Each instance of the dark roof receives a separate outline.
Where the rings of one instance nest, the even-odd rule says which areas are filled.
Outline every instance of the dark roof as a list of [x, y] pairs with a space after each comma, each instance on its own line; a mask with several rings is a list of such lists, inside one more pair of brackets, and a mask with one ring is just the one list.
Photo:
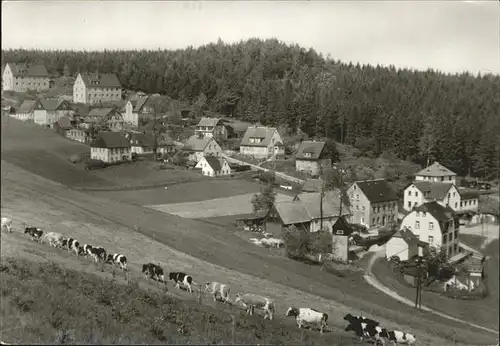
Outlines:
[[194, 151], [203, 151], [210, 142], [212, 141], [216, 142], [214, 138], [205, 136], [206, 137], [200, 138], [196, 135], [193, 135], [187, 140], [185, 144], [184, 149]]
[[447, 183], [434, 182], [420, 181], [416, 181], [412, 183], [412, 184], [421, 191], [426, 199], [430, 200], [434, 199], [441, 200], [445, 198], [449, 190], [452, 188], [453, 184]]
[[480, 194], [475, 191], [469, 190], [464, 190], [460, 189], [458, 190], [461, 197], [461, 200], [476, 199], [478, 199]]
[[216, 118], [202, 117], [197, 126], [202, 126], [215, 127], [221, 120], [222, 119]]
[[[154, 137], [150, 134], [132, 134], [131, 137], [131, 145], [135, 146], [148, 147], [153, 147], [154, 145]], [[137, 143], [134, 142], [138, 141], [137, 142]]]
[[310, 179], [306, 180], [301, 189], [301, 192], [319, 192], [321, 191], [322, 181], [319, 179]]
[[420, 239], [410, 230], [406, 228], [399, 230], [392, 236], [394, 237], [401, 238], [409, 245], [416, 245], [424, 247], [429, 245], [428, 244], [428, 243], [418, 240]]
[[238, 132], [239, 133], [244, 132], [246, 131], [248, 127], [252, 125], [251, 123], [244, 122], [236, 120], [232, 120], [223, 119], [223, 122], [226, 127], [228, 127], [232, 128], [234, 132]]
[[217, 158], [213, 156], [205, 156], [204, 158], [214, 171], [218, 172], [221, 170], [222, 166], [222, 165], [221, 161]]
[[36, 100], [24, 100], [20, 107], [18, 109], [16, 113], [21, 114], [28, 114], [33, 112], [36, 105], [38, 101]]
[[374, 180], [357, 181], [355, 182], [359, 188], [364, 194], [371, 203], [375, 203], [391, 201], [398, 200], [398, 198], [395, 191], [385, 179], [378, 179]]
[[[249, 146], [262, 147], [266, 147], [270, 145], [271, 139], [275, 131], [277, 131], [276, 128], [268, 127], [250, 126], [252, 127], [248, 127], [241, 141], [240, 146]], [[258, 143], [250, 143], [250, 138], [260, 138], [262, 142]]]
[[86, 104], [76, 103], [71, 103], [70, 106], [75, 112], [75, 115], [79, 115], [79, 116], [83, 117], [88, 115], [90, 110], [90, 106]]
[[92, 108], [88, 114], [89, 117], [96, 117], [103, 118], [108, 116], [111, 112], [115, 111], [115, 109], [113, 108]]
[[59, 99], [45, 99], [40, 101], [40, 103], [43, 108], [47, 111], [55, 111], [61, 108], [71, 109], [69, 102], [65, 100]]
[[[326, 142], [316, 141], [303, 141], [300, 145], [297, 151], [296, 155], [296, 159], [303, 160], [318, 160], [320, 157], [326, 144]], [[308, 157], [307, 154], [311, 154]]]
[[130, 143], [127, 138], [118, 132], [113, 132], [108, 131], [104, 132], [99, 132], [96, 139], [92, 144], [91, 147], [100, 148], [129, 148], [131, 147]]
[[24, 63], [6, 63], [9, 65], [13, 75], [15, 76], [38, 77], [49, 77], [47, 70], [45, 66], [40, 64], [38, 65], [28, 65]]
[[[317, 193], [302, 193], [298, 194], [294, 199], [300, 201], [306, 210], [311, 219], [316, 219], [320, 218], [321, 214], [320, 207], [320, 193], [316, 192]], [[326, 191], [324, 195], [323, 204], [323, 218], [328, 217], [339, 216], [340, 210], [340, 193], [339, 189], [334, 191]], [[349, 215], [349, 209], [346, 203], [343, 203], [342, 211], [342, 215]]]
[[450, 176], [456, 176], [456, 173], [453, 172], [447, 168], [436, 161], [431, 165], [415, 174], [421, 176], [437, 177]]
[[121, 88], [121, 84], [116, 74], [99, 74], [81, 73], [82, 80], [87, 87], [113, 88]]
[[431, 214], [436, 220], [441, 221], [448, 221], [453, 218], [455, 214], [453, 210], [452, 209], [448, 207], [444, 207], [437, 202], [434, 201], [432, 202], [425, 203], [419, 206], [414, 208], [414, 210], [422, 212], [427, 212]]
[[72, 129], [73, 127], [71, 124], [71, 122], [68, 116], [63, 116], [56, 122], [61, 129]]

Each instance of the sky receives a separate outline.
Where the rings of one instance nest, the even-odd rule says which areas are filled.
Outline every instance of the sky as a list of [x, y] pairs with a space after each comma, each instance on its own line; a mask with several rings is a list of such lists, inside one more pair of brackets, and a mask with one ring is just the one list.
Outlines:
[[180, 49], [190, 46], [196, 47], [221, 39], [225, 42], [235, 42], [249, 38], [276, 38], [287, 43], [296, 43], [341, 61], [365, 64], [391, 65], [422, 70], [430, 68], [449, 73], [459, 73], [463, 71], [500, 74], [500, 1], [461, 1], [457, 0], [437, 1], [422, 0], [380, 1], [153, 1], [88, 1], [2, 1], [2, 49], [19, 48], [90, 50], [117, 49]]

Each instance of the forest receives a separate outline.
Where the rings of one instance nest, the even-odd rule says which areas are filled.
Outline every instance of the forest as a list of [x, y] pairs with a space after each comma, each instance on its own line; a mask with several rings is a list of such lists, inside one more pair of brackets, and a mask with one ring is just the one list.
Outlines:
[[200, 47], [175, 50], [133, 51], [82, 51], [2, 50], [2, 66], [7, 62], [44, 63], [52, 76], [62, 75], [65, 69], [75, 76], [78, 72], [113, 72], [117, 74], [124, 88], [167, 95], [175, 99], [188, 101], [197, 109], [217, 112], [243, 120], [284, 127], [292, 134], [302, 133], [311, 138], [328, 138], [344, 144], [354, 145], [375, 158], [385, 152], [422, 165], [437, 160], [460, 175], [469, 175], [486, 179], [496, 179], [500, 160], [500, 75], [447, 74], [434, 70], [420, 71], [387, 67], [344, 63], [297, 45], [288, 45], [276, 39], [251, 39], [228, 45], [221, 40]]

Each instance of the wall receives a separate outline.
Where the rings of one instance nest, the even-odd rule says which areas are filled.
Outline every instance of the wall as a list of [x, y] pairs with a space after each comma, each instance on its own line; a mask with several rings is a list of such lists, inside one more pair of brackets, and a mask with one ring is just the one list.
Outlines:
[[416, 175], [415, 178], [416, 181], [421, 181], [436, 182], [440, 182], [451, 183], [456, 184], [456, 176], [435, 177], [432, 177]]
[[34, 114], [33, 112], [31, 113], [22, 113], [10, 114], [10, 116], [19, 120], [24, 121], [30, 120], [34, 120]]
[[348, 188], [347, 192], [351, 205], [351, 211], [353, 223], [362, 224], [367, 226], [371, 226], [370, 221], [371, 221], [370, 217], [371, 213], [370, 203], [364, 194], [359, 188], [355, 182]]
[[388, 225], [392, 222], [397, 222], [398, 214], [398, 210], [397, 201], [388, 201], [390, 202], [371, 203], [370, 208], [371, 206], [370, 217], [370, 224], [373, 228], [373, 226], [384, 226]]
[[266, 147], [245, 146], [240, 146], [240, 154], [245, 155], [253, 156], [257, 158], [267, 158], [268, 156], [268, 148]]
[[88, 96], [86, 87], [80, 74], [79, 74], [73, 86], [73, 102], [76, 103], [87, 103]]
[[104, 88], [87, 86], [88, 103], [93, 104], [101, 102], [115, 102], [121, 100], [121, 88]]
[[414, 207], [419, 206], [424, 203], [424, 198], [423, 193], [412, 184], [412, 185], [408, 186], [404, 191], [404, 202], [403, 206], [405, 211], [411, 211]]
[[471, 198], [471, 199], [464, 200], [466, 199], [461, 199], [459, 203], [459, 207], [458, 210], [461, 211], [477, 211], [478, 207], [478, 199], [476, 198]]
[[398, 237], [392, 237], [386, 244], [386, 258], [390, 259], [389, 258], [395, 255], [399, 257], [402, 261], [408, 260], [408, 245], [402, 238]]
[[14, 81], [12, 73], [9, 65], [6, 65], [5, 70], [4, 68], [4, 73], [2, 77], [2, 86], [3, 90], [14, 90]]
[[[438, 247], [440, 247], [442, 243], [442, 236], [441, 232], [440, 225], [436, 219], [429, 213], [425, 213], [425, 217], [423, 212], [418, 212], [417, 216], [417, 211], [413, 211], [405, 216], [401, 224], [400, 229], [406, 227], [411, 230], [414, 234], [418, 236], [421, 241], [427, 242], [431, 245]], [[433, 228], [434, 229], [430, 229], [429, 223], [432, 222]], [[432, 244], [429, 240], [429, 236], [433, 237]]]
[[333, 252], [335, 256], [335, 258], [343, 261], [347, 261], [348, 259], [349, 248], [348, 241], [349, 236], [346, 236], [332, 235], [332, 242]]

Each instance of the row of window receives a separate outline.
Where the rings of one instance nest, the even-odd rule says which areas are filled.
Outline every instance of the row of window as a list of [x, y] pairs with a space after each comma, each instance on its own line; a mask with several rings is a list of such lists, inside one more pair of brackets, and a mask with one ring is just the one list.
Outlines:
[[[428, 228], [429, 230], [433, 230], [434, 228], [434, 224], [433, 222], [429, 222], [428, 224]], [[420, 229], [420, 221], [415, 221], [415, 229]]]
[[[446, 177], [439, 177], [439, 179], [437, 180], [444, 181], [451, 181], [452, 179], [451, 175]], [[436, 180], [435, 177], [423, 176], [423, 179], [429, 181], [434, 181]]]
[[[442, 243], [445, 244], [453, 241], [453, 239], [457, 239], [458, 237], [458, 231], [456, 230], [453, 232], [451, 232], [447, 234], [443, 234], [442, 237]], [[434, 242], [434, 236], [430, 236], [429, 234], [428, 238], [428, 242], [431, 244], [435, 243]], [[420, 235], [418, 234], [416, 234], [417, 238], [420, 239]], [[416, 227], [418, 230], [419, 226], [418, 228], [416, 224]]]
[[381, 217], [383, 218], [377, 217], [375, 218], [374, 216], [372, 219], [372, 226], [379, 225], [381, 220], [383, 222], [381, 223], [384, 227], [390, 220], [395, 221], [395, 215], [393, 215], [391, 216], [386, 218], [386, 216]]
[[461, 201], [460, 203], [460, 207], [476, 205], [477, 204], [477, 200], [468, 200], [466, 201]]
[[100, 94], [95, 93], [97, 94], [90, 93], [89, 96], [90, 98], [97, 97], [105, 97], [109, 98], [109, 97], [113, 98], [114, 97], [118, 98], [121, 96], [117, 93], [118, 94], [106, 94], [98, 93]]

